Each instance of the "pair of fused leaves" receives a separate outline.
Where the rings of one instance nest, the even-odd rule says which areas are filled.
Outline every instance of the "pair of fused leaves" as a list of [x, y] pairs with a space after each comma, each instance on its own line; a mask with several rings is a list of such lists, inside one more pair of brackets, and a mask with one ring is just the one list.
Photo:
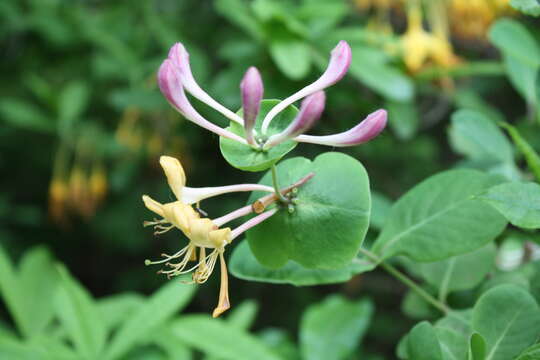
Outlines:
[[477, 360], [490, 360], [527, 359], [527, 353], [533, 353], [535, 347], [528, 349], [536, 340], [537, 336], [540, 332], [540, 309], [534, 298], [527, 291], [514, 285], [501, 285], [491, 289], [482, 295], [471, 311], [461, 312], [452, 312], [440, 320], [433, 326], [427, 322], [423, 322], [415, 326], [399, 345], [398, 354], [401, 359], [430, 360], [462, 359]]

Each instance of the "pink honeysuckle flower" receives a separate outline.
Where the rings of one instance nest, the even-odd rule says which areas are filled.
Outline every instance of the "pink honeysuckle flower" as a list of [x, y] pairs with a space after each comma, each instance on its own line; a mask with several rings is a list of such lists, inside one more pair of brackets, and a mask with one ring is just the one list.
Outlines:
[[319, 136], [301, 135], [295, 138], [296, 141], [324, 145], [338, 147], [352, 146], [364, 143], [376, 137], [385, 128], [387, 121], [387, 110], [381, 109], [370, 114], [362, 121], [357, 125], [349, 130], [341, 133], [325, 136]]
[[266, 131], [271, 121], [279, 112], [283, 111], [286, 107], [303, 98], [316, 92], [324, 89], [333, 85], [344, 77], [350, 65], [352, 56], [351, 53], [351, 49], [347, 42], [342, 40], [338, 44], [331, 52], [331, 57], [327, 68], [323, 74], [316, 81], [300, 90], [282, 101], [269, 111], [263, 120], [261, 129], [263, 133]]
[[263, 149], [267, 149], [280, 143], [288, 139], [293, 138], [309, 130], [320, 117], [325, 107], [325, 99], [326, 99], [324, 91], [320, 90], [311, 95], [310, 95], [303, 100], [299, 113], [286, 129], [279, 133], [271, 136], [264, 145]]
[[186, 91], [196, 98], [218, 111], [231, 120], [243, 124], [242, 118], [216, 101], [201, 88], [195, 80], [191, 70], [189, 59], [189, 54], [182, 43], [177, 43], [169, 50], [168, 59], [170, 59], [178, 73], [179, 78]]
[[235, 134], [210, 122], [201, 116], [192, 106], [186, 96], [184, 91], [183, 84], [179, 78], [177, 73], [171, 60], [166, 59], [162, 64], [158, 72], [158, 84], [161, 91], [171, 105], [187, 119], [206, 129], [211, 131], [219, 135], [242, 143], [247, 144], [246, 140]]
[[[239, 116], [218, 103], [202, 90], [195, 80], [191, 71], [189, 60], [189, 55], [181, 43], [175, 44], [171, 49], [168, 57], [161, 66], [158, 76], [158, 80], [161, 90], [171, 105], [189, 120], [223, 137], [248, 145], [259, 150], [266, 151], [272, 147], [286, 140], [291, 139], [298, 142], [305, 142], [333, 146], [352, 146], [368, 141], [380, 133], [386, 125], [386, 111], [380, 110], [370, 115], [363, 121], [348, 131], [337, 134], [325, 136], [317, 136], [303, 135], [320, 116], [324, 107], [324, 94], [322, 90], [333, 85], [344, 77], [351, 63], [351, 49], [347, 42], [342, 40], [332, 51], [328, 65], [323, 74], [314, 82], [280, 102], [267, 113], [262, 121], [260, 132], [255, 138], [255, 121], [259, 112], [263, 94], [263, 84], [259, 73], [256, 68], [252, 67], [248, 69], [240, 85], [244, 118]], [[232, 120], [244, 126], [246, 135], [245, 139], [204, 119], [193, 107], [185, 95], [184, 90]], [[269, 137], [266, 133], [273, 118], [290, 105], [304, 98], [299, 114], [285, 130]]]
[[244, 125], [246, 137], [249, 144], [254, 145], [256, 144], [253, 134], [253, 130], [257, 116], [260, 110], [260, 105], [263, 98], [264, 87], [259, 71], [254, 67], [250, 67], [247, 71], [243, 79], [240, 84], [241, 93], [243, 110]]

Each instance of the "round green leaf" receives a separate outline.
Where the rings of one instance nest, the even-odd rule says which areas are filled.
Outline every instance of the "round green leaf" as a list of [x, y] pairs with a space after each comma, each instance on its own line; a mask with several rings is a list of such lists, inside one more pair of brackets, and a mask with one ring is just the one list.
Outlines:
[[426, 321], [423, 321], [415, 326], [408, 335], [407, 340], [407, 352], [410, 359], [421, 360], [443, 360], [440, 343], [434, 327]]
[[270, 269], [261, 265], [250, 251], [248, 243], [244, 241], [233, 250], [229, 265], [229, 269], [232, 274], [237, 277], [245, 280], [284, 284], [291, 284], [297, 286], [306, 286], [344, 282], [352, 278], [354, 275], [372, 270], [376, 265], [363, 259], [356, 258], [348, 265], [342, 268], [336, 269], [308, 269], [290, 259], [284, 266], [277, 269]]
[[[261, 171], [268, 169], [296, 146], [297, 142], [290, 140], [284, 142], [265, 151], [255, 149], [250, 146], [224, 137], [220, 137], [220, 148], [223, 156], [230, 165], [241, 170], [254, 172]], [[294, 119], [298, 112], [298, 110], [295, 106], [291, 105], [278, 114], [271, 122], [267, 130], [266, 137], [279, 133], [287, 127]], [[263, 100], [261, 106], [254, 129], [259, 136], [261, 135], [261, 128], [263, 117], [281, 100]], [[245, 138], [244, 127], [235, 122], [231, 122], [230, 126], [226, 129], [244, 138]], [[238, 113], [241, 115], [241, 109]]]
[[496, 238], [506, 226], [506, 221], [498, 212], [478, 199], [472, 198], [499, 182], [499, 178], [473, 170], [450, 170], [433, 176], [420, 183], [397, 201], [392, 208], [388, 220], [373, 247], [373, 252], [385, 259], [397, 254], [404, 254], [417, 261], [426, 262], [436, 261], [475, 250]]
[[[315, 173], [314, 177], [298, 189], [296, 204], [292, 213], [287, 208], [280, 205], [279, 211], [269, 219], [248, 231], [247, 236], [251, 250], [261, 264], [274, 269], [285, 265], [290, 258], [306, 268], [333, 269], [346, 267], [356, 255], [368, 230], [371, 204], [368, 176], [362, 164], [353, 158], [342, 153], [330, 152], [318, 156], [314, 161], [299, 157], [286, 160], [277, 166], [278, 182], [282, 188], [292, 184], [311, 172]], [[271, 174], [267, 173], [259, 183], [271, 185]], [[265, 194], [253, 193], [249, 200], [249, 204]]]
[[520, 287], [513, 285], [502, 285], [494, 288], [485, 293], [478, 301], [474, 307], [472, 324], [475, 331], [482, 335], [486, 342], [487, 348], [486, 360], [507, 360], [513, 358], [526, 348], [534, 343], [540, 333], [540, 311], [537, 303], [529, 293]]

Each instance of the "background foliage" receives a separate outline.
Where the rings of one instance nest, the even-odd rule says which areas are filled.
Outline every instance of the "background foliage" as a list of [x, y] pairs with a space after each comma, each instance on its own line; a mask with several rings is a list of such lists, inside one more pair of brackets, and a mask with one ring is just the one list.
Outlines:
[[[482, 351], [495, 359], [538, 359], [538, 346], [524, 349], [538, 340], [540, 287], [539, 238], [534, 229], [540, 228], [540, 159], [535, 151], [540, 151], [540, 30], [537, 24], [540, 7], [535, 1], [515, 0], [490, 10], [458, 7], [463, 2], [447, 0], [449, 32], [442, 41], [452, 49], [438, 52], [418, 37], [408, 42], [407, 6], [398, 1], [149, 0], [131, 1], [3, 0], [0, 4], [0, 44], [2, 48], [0, 96], [0, 220], [0, 354], [16, 359], [104, 358], [109, 359], [297, 359], [393, 359], [397, 354], [409, 359], [484, 359]], [[265, 82], [265, 98], [283, 98], [316, 77], [326, 65], [329, 50], [341, 39], [351, 43], [354, 61], [346, 78], [327, 92], [327, 106], [316, 132], [324, 135], [347, 129], [378, 107], [389, 109], [389, 127], [376, 141], [343, 151], [362, 162], [369, 175], [372, 192], [372, 213], [366, 248], [407, 272], [423, 289], [457, 311], [441, 318], [441, 312], [381, 270], [354, 276], [373, 267], [363, 257], [348, 267], [321, 273], [304, 273], [291, 262], [277, 273], [260, 266], [240, 241], [232, 259], [232, 272], [240, 278], [231, 278], [231, 300], [235, 308], [223, 321], [207, 318], [217, 296], [217, 276], [198, 289], [165, 280], [143, 266], [144, 259], [179, 246], [172, 233], [156, 238], [141, 225], [149, 216], [140, 199], [145, 192], [171, 198], [157, 163], [161, 153], [180, 157], [193, 187], [260, 181], [261, 173], [243, 173], [226, 164], [219, 151], [219, 139], [188, 122], [170, 108], [155, 85], [155, 72], [172, 44], [181, 40], [190, 51], [193, 70], [200, 85], [230, 109], [240, 108], [238, 83], [248, 66], [258, 66]], [[222, 214], [246, 203], [247, 195], [204, 204], [208, 214]], [[498, 340], [497, 326], [517, 317], [512, 340]], [[425, 5], [424, 26], [435, 34], [437, 8]], [[316, 146], [304, 145], [287, 155], [314, 158]], [[199, 106], [206, 118], [225, 127], [226, 120]], [[341, 341], [332, 352], [321, 345], [332, 336]], [[467, 14], [486, 26], [479, 29], [466, 27]], [[441, 219], [430, 219], [425, 209], [449, 215]], [[421, 221], [425, 226], [408, 232], [409, 222]], [[528, 309], [529, 317], [511, 313], [516, 308]], [[302, 287], [270, 283], [287, 283], [296, 285], [337, 284]], [[460, 328], [458, 318], [466, 318], [467, 329]], [[426, 233], [431, 238], [427, 244], [418, 240]], [[480, 232], [472, 225], [487, 224]], [[410, 57], [421, 56], [420, 66]]]

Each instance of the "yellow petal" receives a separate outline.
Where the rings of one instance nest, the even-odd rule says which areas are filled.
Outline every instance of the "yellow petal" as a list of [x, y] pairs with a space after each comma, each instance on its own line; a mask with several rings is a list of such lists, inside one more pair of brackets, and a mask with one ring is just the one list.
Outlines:
[[164, 171], [168, 181], [168, 184], [178, 200], [182, 199], [181, 198], [182, 190], [186, 183], [186, 179], [184, 171], [178, 159], [168, 156], [160, 156], [160, 163]]
[[221, 278], [219, 298], [217, 307], [214, 310], [212, 316], [215, 318], [219, 316], [230, 308], [230, 304], [228, 290], [228, 276], [226, 264], [224, 259], [223, 252], [220, 252], [219, 257], [220, 255], [220, 266]]
[[211, 241], [209, 236], [210, 232], [216, 230], [217, 226], [208, 218], [204, 218], [202, 219], [197, 219], [192, 221], [190, 225], [190, 234], [188, 235], [193, 244], [197, 246], [211, 248], [215, 248], [215, 244]]
[[150, 210], [162, 217], [164, 217], [163, 205], [160, 203], [154, 200], [148, 196], [143, 194], [142, 199], [146, 207]]
[[231, 242], [231, 229], [227, 227], [222, 229], [214, 230], [209, 233], [209, 240], [213, 243], [216, 248], [221, 248]]

